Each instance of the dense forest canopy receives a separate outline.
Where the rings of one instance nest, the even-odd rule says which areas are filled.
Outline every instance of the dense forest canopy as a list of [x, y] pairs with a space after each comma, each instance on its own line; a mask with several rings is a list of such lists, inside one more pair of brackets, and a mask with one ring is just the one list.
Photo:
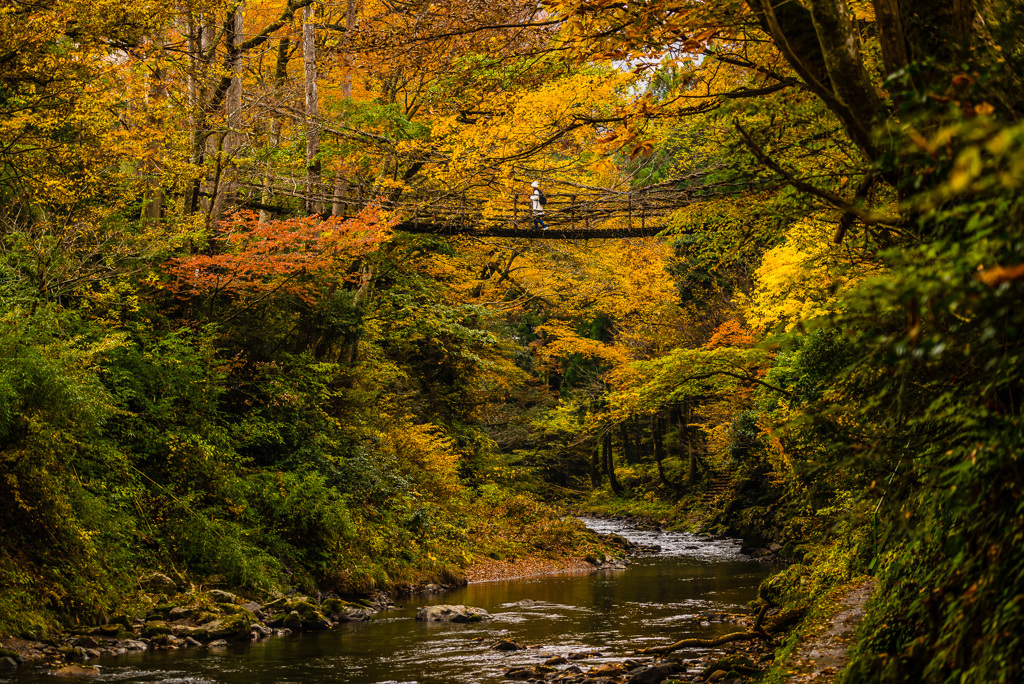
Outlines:
[[[0, 501], [0, 631], [40, 635], [57, 625], [94, 622], [128, 598], [141, 571], [159, 569], [256, 592], [292, 587], [352, 593], [456, 574], [477, 557], [563, 552], [581, 533], [548, 505], [614, 500], [675, 505], [681, 521], [708, 482], [728, 475], [733, 498], [708, 524], [733, 534], [782, 540], [799, 563], [787, 571], [783, 601], [809, 576], [814, 587], [867, 571], [881, 583], [859, 638], [848, 681], [1016, 681], [1021, 675], [1024, 563], [1021, 454], [1024, 129], [1023, 6], [1011, 0], [712, 0], [481, 2], [474, 0], [281, 0], [149, 2], [7, 0], [0, 16]], [[622, 228], [634, 221], [634, 198], [659, 196], [658, 238], [590, 241], [410, 234], [395, 229], [415, 211], [469, 206], [479, 221], [523, 218], [535, 179], [552, 197], [602, 196], [594, 228]]]

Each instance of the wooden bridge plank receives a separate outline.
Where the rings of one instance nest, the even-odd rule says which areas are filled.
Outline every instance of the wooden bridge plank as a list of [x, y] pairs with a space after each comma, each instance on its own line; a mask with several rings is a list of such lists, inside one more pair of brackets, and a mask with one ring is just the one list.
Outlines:
[[395, 225], [394, 231], [447, 236], [465, 235], [479, 237], [494, 237], [557, 240], [622, 239], [627, 238], [654, 237], [660, 232], [661, 228], [649, 226], [620, 229], [551, 228], [547, 230], [535, 230], [524, 228], [505, 228], [491, 227], [481, 228], [469, 225], [435, 224], [405, 222]]

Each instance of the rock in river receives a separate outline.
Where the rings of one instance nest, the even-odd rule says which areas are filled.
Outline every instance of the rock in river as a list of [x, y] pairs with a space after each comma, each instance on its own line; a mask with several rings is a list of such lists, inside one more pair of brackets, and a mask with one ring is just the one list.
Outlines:
[[477, 622], [491, 619], [489, 613], [485, 610], [480, 608], [462, 605], [441, 604], [421, 607], [416, 616], [416, 620], [439, 622]]

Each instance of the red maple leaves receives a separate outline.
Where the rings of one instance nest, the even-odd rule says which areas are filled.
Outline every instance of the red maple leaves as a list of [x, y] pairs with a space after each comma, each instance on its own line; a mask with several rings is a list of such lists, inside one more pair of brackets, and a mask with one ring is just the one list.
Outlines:
[[181, 297], [219, 294], [243, 297], [277, 292], [310, 298], [326, 279], [336, 283], [346, 278], [353, 262], [375, 251], [393, 235], [391, 227], [395, 221], [375, 206], [369, 206], [354, 218], [331, 217], [325, 220], [318, 215], [260, 223], [256, 214], [250, 211], [237, 211], [219, 223], [217, 235], [211, 240], [211, 252], [169, 260], [164, 269], [175, 278], [168, 287]]

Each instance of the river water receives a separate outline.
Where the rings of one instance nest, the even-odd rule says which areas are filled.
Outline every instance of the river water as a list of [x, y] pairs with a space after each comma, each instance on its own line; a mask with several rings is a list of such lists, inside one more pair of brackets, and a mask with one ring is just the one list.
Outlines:
[[[661, 546], [662, 551], [633, 557], [628, 568], [581, 574], [561, 574], [473, 584], [446, 594], [420, 595], [406, 599], [398, 609], [388, 611], [362, 623], [347, 623], [327, 632], [309, 633], [214, 649], [203, 648], [139, 653], [90, 661], [101, 666], [102, 675], [89, 681], [218, 684], [337, 682], [347, 684], [466, 684], [506, 682], [502, 675], [511, 666], [534, 666], [551, 657], [587, 652], [602, 654], [586, 660], [587, 665], [623, 659], [634, 649], [667, 643], [690, 636], [710, 637], [737, 630], [736, 626], [701, 619], [713, 613], [749, 613], [745, 604], [755, 598], [758, 585], [774, 568], [741, 555], [738, 541], [705, 538], [690, 534], [642, 530], [619, 521], [584, 519], [588, 526], [600, 532], [616, 532], [637, 543]], [[418, 606], [437, 603], [467, 604], [487, 609], [494, 618], [488, 622], [464, 624], [424, 624], [413, 619]], [[0, 675], [0, 683], [54, 682], [51, 676], [24, 667], [12, 677]], [[501, 638], [532, 648], [501, 653], [490, 648]]]

